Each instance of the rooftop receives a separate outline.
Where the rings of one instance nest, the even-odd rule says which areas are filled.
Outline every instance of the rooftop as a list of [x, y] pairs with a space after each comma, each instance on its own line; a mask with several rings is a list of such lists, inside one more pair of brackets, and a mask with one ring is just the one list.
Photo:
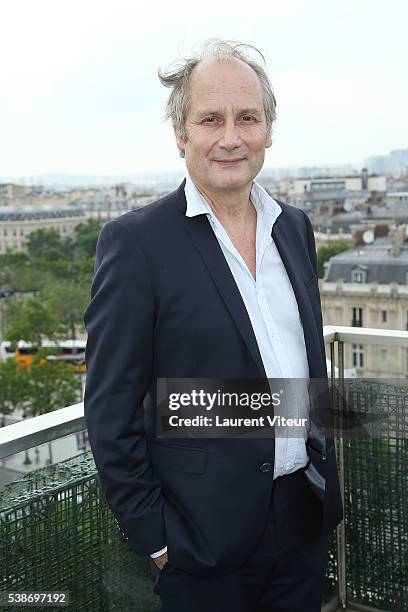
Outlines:
[[400, 255], [393, 255], [392, 246], [392, 238], [388, 236], [385, 237], [377, 238], [374, 243], [353, 248], [338, 254], [333, 257], [332, 260], [354, 263], [362, 263], [364, 259], [369, 263], [377, 263], [377, 262], [403, 265], [407, 265], [408, 261], [408, 241], [402, 242]]
[[23, 209], [11, 211], [7, 208], [0, 208], [0, 221], [16, 221], [42, 219], [56, 218], [77, 217], [85, 215], [82, 210], [67, 208], [59, 208], [45, 209], [45, 208], [30, 210]]
[[352, 272], [359, 269], [363, 270], [366, 274], [365, 279], [366, 283], [376, 282], [380, 284], [396, 283], [405, 285], [407, 283], [408, 263], [408, 243], [407, 239], [401, 242], [396, 251], [395, 249], [393, 236], [385, 236], [387, 237], [378, 238], [371, 244], [355, 247], [342, 252], [332, 257], [329, 261], [325, 278], [325, 282], [334, 282], [340, 280], [347, 282], [353, 282]]

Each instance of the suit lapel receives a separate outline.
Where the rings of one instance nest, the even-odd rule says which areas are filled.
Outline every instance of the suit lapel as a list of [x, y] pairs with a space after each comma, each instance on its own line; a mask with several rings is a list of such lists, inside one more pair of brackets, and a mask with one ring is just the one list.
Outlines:
[[304, 253], [296, 246], [301, 244], [293, 223], [288, 222], [283, 208], [272, 229], [272, 236], [281, 257], [293, 289], [297, 303], [302, 324], [308, 361], [310, 376], [322, 376], [320, 365], [316, 363], [316, 358], [321, 354], [318, 330], [310, 296], [306, 287], [305, 283], [308, 279], [303, 277], [302, 271], [305, 269], [304, 260]]
[[[184, 190], [185, 180], [177, 190], [180, 211], [184, 214], [187, 230], [211, 276], [218, 290], [259, 370], [262, 377], [266, 377], [265, 371], [259, 349], [247, 311], [241, 295], [217, 239], [205, 214], [193, 217], [186, 217], [185, 213], [187, 205]], [[316, 356], [321, 354], [320, 344], [317, 326], [309, 294], [305, 285], [305, 280], [302, 275], [304, 268], [304, 254], [301, 250], [296, 248], [299, 243], [299, 237], [294, 226], [286, 216], [284, 208], [272, 227], [272, 235], [286, 270], [294, 292], [302, 322], [309, 367], [310, 376], [322, 376], [322, 367], [316, 363]]]
[[255, 336], [244, 302], [216, 237], [205, 214], [193, 217], [186, 217], [186, 224], [187, 230], [211, 276], [216, 286], [218, 291], [231, 315], [260, 372], [262, 377], [266, 377], [265, 371]]

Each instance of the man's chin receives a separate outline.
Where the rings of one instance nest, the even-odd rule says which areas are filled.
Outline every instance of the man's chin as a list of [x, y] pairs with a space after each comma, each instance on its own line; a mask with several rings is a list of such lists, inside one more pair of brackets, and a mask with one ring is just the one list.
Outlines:
[[235, 191], [244, 189], [251, 184], [253, 179], [249, 176], [226, 176], [222, 177], [218, 177], [214, 182], [214, 188], [221, 191], [229, 191], [227, 190]]

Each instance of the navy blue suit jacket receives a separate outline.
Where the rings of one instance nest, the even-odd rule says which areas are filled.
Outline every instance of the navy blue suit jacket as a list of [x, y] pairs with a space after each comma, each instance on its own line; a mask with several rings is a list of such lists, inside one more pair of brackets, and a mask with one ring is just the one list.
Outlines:
[[[218, 242], [205, 215], [187, 218], [183, 183], [177, 190], [140, 210], [129, 212], [103, 226], [98, 240], [91, 299], [84, 316], [88, 337], [86, 350], [87, 376], [84, 405], [89, 437], [104, 494], [132, 548], [139, 553], [148, 554], [167, 546], [169, 562], [180, 569], [202, 576], [216, 576], [237, 569], [251, 553], [263, 529], [271, 496], [272, 472], [263, 473], [258, 467], [265, 462], [274, 463], [274, 439], [154, 439], [156, 378], [265, 378], [265, 372], [250, 320], [238, 289]], [[296, 297], [303, 328], [311, 377], [326, 378], [326, 370], [320, 301], [317, 281], [315, 243], [310, 221], [302, 211], [279, 201], [282, 211], [274, 225], [272, 235], [285, 266]], [[310, 483], [325, 505], [325, 528], [333, 530], [343, 516], [333, 441], [327, 438], [325, 447], [306, 445], [313, 465], [324, 478], [323, 490], [310, 478]]]

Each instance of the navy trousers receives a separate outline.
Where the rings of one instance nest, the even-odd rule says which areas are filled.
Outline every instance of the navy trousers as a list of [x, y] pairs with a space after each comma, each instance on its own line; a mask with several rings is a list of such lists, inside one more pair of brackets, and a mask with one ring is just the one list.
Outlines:
[[155, 579], [154, 591], [160, 595], [161, 612], [320, 612], [323, 580], [328, 559], [328, 536], [323, 530], [323, 508], [307, 481], [302, 469], [294, 473], [275, 479], [268, 516], [262, 535], [254, 551], [242, 567], [234, 572], [225, 576], [212, 579], [197, 577], [180, 570], [167, 563], [161, 572], [152, 561], [152, 569]]

